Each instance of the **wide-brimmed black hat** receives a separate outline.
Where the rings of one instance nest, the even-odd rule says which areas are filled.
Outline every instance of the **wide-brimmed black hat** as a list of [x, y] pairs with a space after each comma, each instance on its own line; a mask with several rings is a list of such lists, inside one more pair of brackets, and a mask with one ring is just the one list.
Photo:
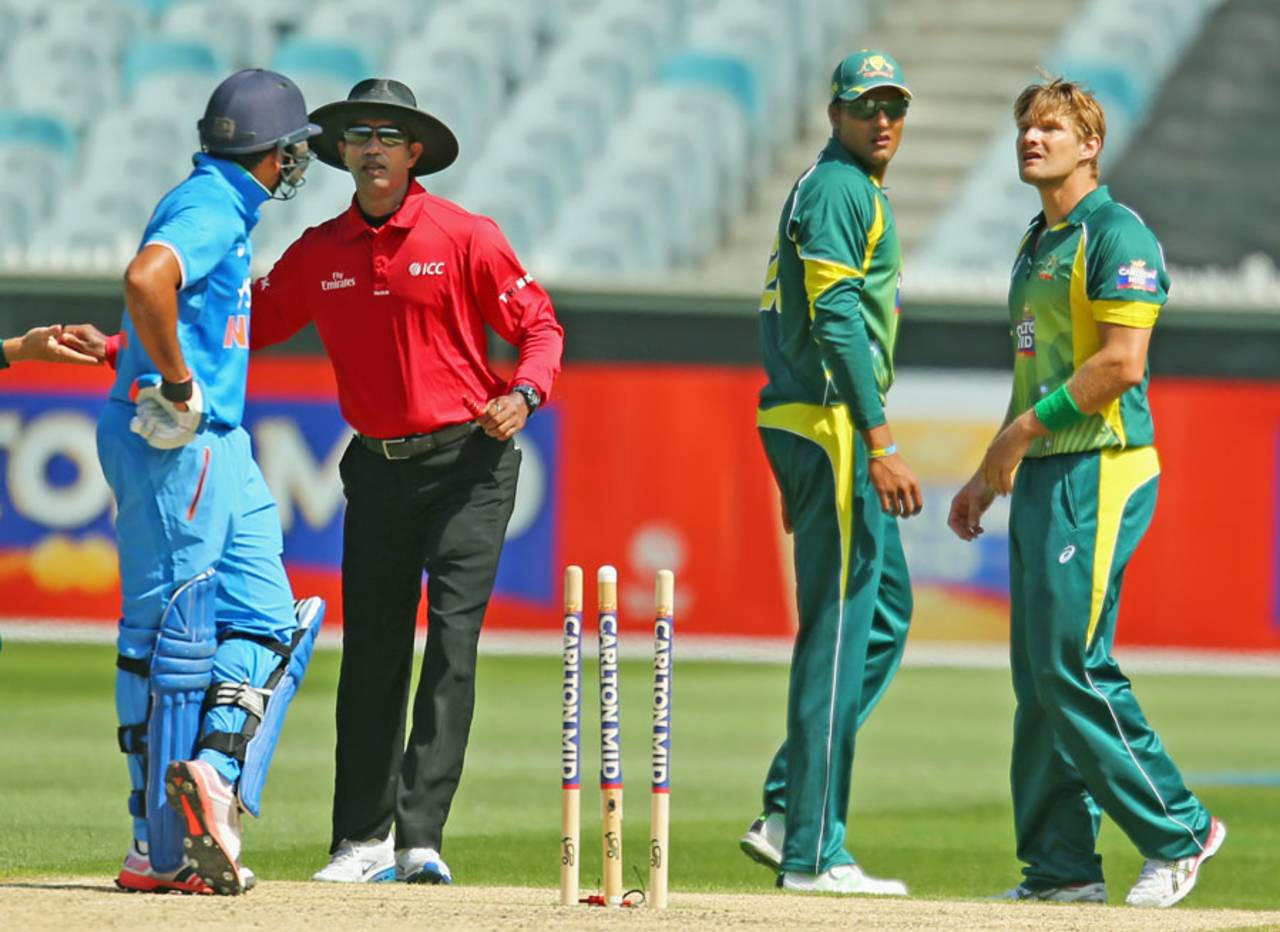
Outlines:
[[403, 83], [391, 79], [369, 78], [358, 83], [349, 91], [348, 99], [323, 105], [309, 115], [310, 120], [321, 127], [322, 133], [309, 142], [318, 159], [329, 165], [346, 170], [338, 151], [338, 144], [345, 129], [363, 119], [385, 119], [393, 121], [423, 145], [423, 152], [410, 171], [416, 176], [439, 172], [454, 162], [458, 154], [458, 142], [451, 130], [439, 119], [419, 109], [413, 92]]

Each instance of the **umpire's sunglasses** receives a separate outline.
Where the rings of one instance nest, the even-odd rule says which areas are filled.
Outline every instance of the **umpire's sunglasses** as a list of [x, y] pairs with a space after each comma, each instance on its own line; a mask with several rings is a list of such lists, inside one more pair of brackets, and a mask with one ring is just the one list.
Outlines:
[[879, 112], [883, 112], [890, 121], [897, 120], [905, 116], [909, 106], [909, 102], [905, 97], [877, 98], [863, 96], [852, 100], [842, 101], [844, 109], [849, 116], [859, 120], [870, 120]]
[[360, 124], [347, 127], [343, 132], [343, 140], [350, 145], [362, 146], [368, 144], [375, 135], [383, 145], [391, 147], [403, 145], [409, 141], [409, 135], [405, 130], [394, 126], [384, 126], [376, 127]]

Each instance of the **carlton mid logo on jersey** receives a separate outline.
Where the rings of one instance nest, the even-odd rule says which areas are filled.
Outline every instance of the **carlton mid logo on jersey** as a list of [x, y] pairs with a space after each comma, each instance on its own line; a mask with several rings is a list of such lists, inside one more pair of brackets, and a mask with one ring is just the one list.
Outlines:
[[1119, 267], [1117, 282], [1117, 290], [1133, 290], [1153, 293], [1157, 291], [1157, 270], [1153, 268], [1148, 268], [1144, 260], [1134, 259], [1128, 265]]
[[1024, 308], [1024, 316], [1015, 326], [1015, 332], [1016, 353], [1021, 356], [1035, 356], [1035, 319], [1028, 308]]

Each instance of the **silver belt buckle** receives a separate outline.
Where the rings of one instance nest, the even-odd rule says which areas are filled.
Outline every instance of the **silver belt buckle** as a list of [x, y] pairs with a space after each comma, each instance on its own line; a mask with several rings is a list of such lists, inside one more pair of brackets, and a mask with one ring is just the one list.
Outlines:
[[393, 440], [381, 440], [384, 457], [389, 460], [403, 460], [409, 458], [407, 455], [396, 455], [392, 453], [392, 445], [397, 444], [404, 445], [403, 439], [395, 439]]

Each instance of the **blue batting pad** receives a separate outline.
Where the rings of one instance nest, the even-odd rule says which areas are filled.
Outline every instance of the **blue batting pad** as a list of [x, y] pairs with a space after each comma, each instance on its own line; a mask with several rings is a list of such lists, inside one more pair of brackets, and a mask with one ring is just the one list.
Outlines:
[[151, 668], [151, 713], [148, 730], [147, 815], [151, 866], [160, 873], [175, 870], [183, 864], [183, 825], [180, 816], [166, 804], [165, 773], [171, 761], [192, 759], [200, 730], [202, 705], [212, 678], [213, 658], [217, 645], [214, 613], [216, 584], [212, 567], [177, 588], [162, 616]]
[[274, 751], [278, 742], [287, 709], [303, 680], [311, 658], [315, 641], [322, 624], [326, 607], [322, 599], [312, 597], [297, 601], [295, 608], [297, 627], [291, 639], [290, 655], [268, 682], [271, 690], [261, 722], [246, 746], [238, 792], [242, 807], [256, 817], [260, 814], [261, 795]]

